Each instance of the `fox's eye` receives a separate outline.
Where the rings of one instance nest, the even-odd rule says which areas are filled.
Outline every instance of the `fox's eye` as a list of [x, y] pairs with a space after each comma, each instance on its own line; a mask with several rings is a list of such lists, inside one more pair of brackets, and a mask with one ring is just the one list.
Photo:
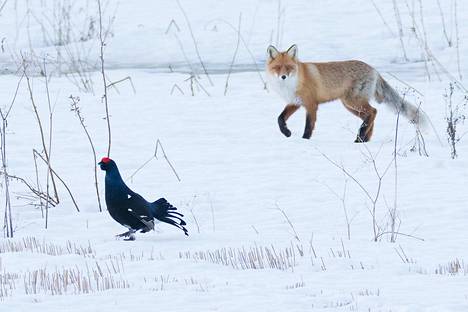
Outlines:
[[273, 70], [277, 72], [280, 72], [281, 70], [281, 66], [277, 65], [273, 67]]
[[287, 72], [290, 72], [294, 70], [294, 66], [290, 65], [286, 65], [285, 67]]

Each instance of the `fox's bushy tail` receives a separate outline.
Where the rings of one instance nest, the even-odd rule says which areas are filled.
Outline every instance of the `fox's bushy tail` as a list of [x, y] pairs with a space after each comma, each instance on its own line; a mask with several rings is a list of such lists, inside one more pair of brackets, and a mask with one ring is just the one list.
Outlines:
[[173, 206], [164, 198], [161, 198], [156, 201], [152, 203], [152, 212], [154, 217], [158, 220], [172, 225], [179, 228], [184, 231], [184, 234], [188, 236], [188, 231], [185, 227], [186, 223], [182, 218], [183, 214], [176, 212], [177, 208]]
[[427, 122], [423, 111], [417, 107], [410, 103], [400, 96], [398, 92], [394, 89], [379, 75], [376, 82], [375, 94], [375, 98], [378, 103], [384, 103], [393, 110], [396, 114], [400, 114], [404, 116], [412, 123], [422, 128], [426, 126]]

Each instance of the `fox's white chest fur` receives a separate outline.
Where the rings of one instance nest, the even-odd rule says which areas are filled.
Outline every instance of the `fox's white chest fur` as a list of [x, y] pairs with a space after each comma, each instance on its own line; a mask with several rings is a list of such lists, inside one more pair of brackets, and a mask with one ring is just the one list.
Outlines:
[[296, 75], [292, 75], [283, 80], [275, 74], [268, 73], [267, 76], [268, 81], [268, 85], [277, 93], [289, 104], [302, 105], [303, 103], [301, 98], [297, 96], [296, 92], [298, 84], [298, 80]]

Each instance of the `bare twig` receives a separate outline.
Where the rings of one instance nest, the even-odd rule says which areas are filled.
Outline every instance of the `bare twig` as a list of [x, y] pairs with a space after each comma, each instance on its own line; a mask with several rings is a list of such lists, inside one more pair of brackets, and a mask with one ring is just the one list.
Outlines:
[[154, 159], [158, 159], [157, 152], [158, 154], [158, 147], [160, 146], [164, 158], [170, 167], [172, 171], [180, 183], [181, 180], [179, 176], [174, 167], [170, 161], [167, 156], [160, 140], [158, 138], [155, 146], [155, 150], [153, 156], [151, 157], [135, 170], [129, 178], [131, 181], [135, 175], [142, 169], [151, 161]]
[[8, 1], [9, 0], [5, 0], [0, 6], [0, 13], [1, 13], [5, 6]]
[[421, 96], [424, 97], [424, 94], [411, 85], [401, 79], [395, 75], [390, 72], [385, 72], [406, 86], [412, 90], [413, 90]]
[[130, 76], [128, 76], [126, 77], [121, 79], [113, 82], [107, 85], [107, 88], [113, 87], [118, 84], [120, 83], [128, 80], [130, 83], [132, 87], [134, 93], [136, 93], [136, 90], [132, 80]]
[[397, 202], [398, 196], [397, 198], [398, 190], [398, 168], [397, 155], [398, 135], [399, 125], [400, 113], [400, 109], [398, 108], [397, 116], [396, 121], [394, 141], [393, 161], [394, 167], [394, 203], [393, 207], [390, 211], [391, 233], [390, 241], [395, 243], [397, 236], [396, 226], [397, 212]]
[[231, 75], [232, 69], [234, 65], [237, 55], [239, 48], [240, 40], [241, 28], [241, 24], [242, 14], [243, 13], [239, 14], [238, 29], [237, 33], [238, 33], [237, 39], [236, 46], [233, 56], [228, 72], [226, 80], [225, 85], [224, 95], [226, 96], [228, 89], [229, 79]]
[[166, 154], [163, 146], [160, 140], [161, 139], [158, 139], [156, 144], [155, 155], [156, 159], [158, 159], [157, 156], [158, 146], [160, 146], [164, 158], [170, 167], [174, 174], [180, 183], [181, 180], [179, 176], [174, 167], [168, 158]]
[[184, 93], [180, 87], [176, 84], [174, 84], [171, 90], [170, 94], [173, 95], [174, 91], [177, 90], [183, 95], [184, 95]]
[[260, 68], [258, 64], [255, 56], [252, 52], [248, 46], [248, 44], [242, 35], [239, 33], [237, 28], [233, 25], [227, 21], [223, 19], [215, 19], [213, 20], [208, 22], [207, 24], [218, 22], [220, 22], [228, 26], [235, 32], [236, 32], [241, 41], [243, 45], [247, 51], [252, 61], [256, 71], [262, 83], [264, 89], [266, 89], [266, 83], [263, 77], [262, 77]]
[[386, 167], [382, 172], [378, 170], [376, 161], [374, 156], [366, 145], [363, 145], [368, 155], [367, 155], [372, 165], [375, 174], [377, 178], [377, 188], [375, 194], [371, 194], [367, 188], [342, 165], [339, 164], [333, 160], [316, 148], [317, 151], [327, 160], [333, 165], [339, 169], [354, 182], [362, 190], [365, 195], [369, 200], [371, 204], [371, 208], [369, 209], [372, 219], [373, 237], [374, 241], [377, 241], [379, 236], [378, 235], [381, 231], [380, 227], [377, 223], [377, 218], [376, 211], [378, 202], [381, 194], [383, 179], [387, 173], [390, 167], [393, 162], [393, 159]]
[[2, 117], [2, 126], [0, 134], [1, 138], [1, 151], [2, 169], [2, 173], [4, 177], [5, 201], [4, 224], [4, 235], [9, 238], [13, 237], [13, 225], [11, 208], [11, 204], [9, 186], [9, 180], [7, 170], [7, 161], [6, 156], [7, 158], [6, 147], [6, 136], [7, 120], [0, 108], [0, 110]]
[[[51, 170], [51, 164], [50, 157], [51, 159], [52, 141], [53, 118], [53, 111], [51, 105], [49, 88], [48, 81], [47, 71], [45, 62], [45, 58], [44, 61], [44, 66], [43, 71], [45, 79], [45, 84], [49, 114], [49, 149], [47, 154], [49, 158], [48, 159], [47, 165], [48, 169], [48, 173], [46, 179], [46, 193], [49, 198], [49, 190], [50, 186], [49, 181], [50, 177], [52, 177]], [[47, 230], [48, 226], [48, 217], [49, 201], [46, 201], [46, 205], [45, 210], [46, 214], [45, 219], [45, 227]]]
[[187, 207], [188, 211], [189, 210], [193, 220], [197, 228], [197, 232], [200, 233], [200, 225], [196, 216], [194, 212], [196, 206], [195, 205], [195, 200], [197, 199], [197, 195], [194, 195], [191, 200], [191, 201], [186, 203]]
[[8, 117], [11, 112], [17, 96], [20, 85], [24, 75], [22, 75], [19, 80], [12, 100], [10, 104], [7, 108], [5, 113], [0, 107], [0, 113], [2, 120], [2, 126], [0, 130], [1, 142], [0, 149], [1, 147], [1, 159], [2, 163], [1, 172], [3, 174], [4, 178], [5, 202], [4, 223], [4, 235], [9, 238], [13, 237], [14, 234], [13, 219], [11, 207], [11, 202], [9, 186], [9, 176], [7, 170], [6, 130], [8, 125]]
[[298, 241], [300, 242], [300, 239], [296, 231], [294, 226], [289, 218], [283, 209], [281, 209], [277, 203], [275, 203], [276, 209], [281, 212], [281, 213], [284, 217], [292, 230], [294, 234], [294, 238]]
[[183, 81], [188, 81], [190, 82], [190, 86], [191, 94], [193, 97], [195, 94], [194, 88], [195, 86], [202, 90], [207, 96], [211, 96], [208, 92], [200, 82], [195, 74], [191, 73], [189, 77]]
[[214, 209], [213, 202], [211, 198], [211, 196], [208, 192], [208, 196], [210, 201], [210, 207], [212, 218], [212, 229], [214, 233], [216, 229], [215, 224], [215, 214]]
[[373, 5], [376, 11], [383, 22], [384, 24], [387, 28], [391, 35], [393, 36], [395, 35], [394, 33], [386, 21], [381, 11], [376, 4], [374, 0], [371, 0], [371, 2]]
[[178, 33], [179, 31], [180, 33], [180, 29], [179, 27], [173, 18], [168, 25], [167, 30], [166, 28], [165, 34], [168, 34], [169, 32], [172, 28], [174, 26]]
[[460, 44], [459, 29], [458, 24], [457, 5], [457, 0], [454, 0], [454, 17], [455, 29], [456, 45], [457, 65], [457, 67], [460, 81], [461, 80], [463, 80], [460, 61], [460, 47], [459, 49]]
[[[175, 37], [180, 49], [185, 60], [190, 69], [192, 75], [196, 75], [196, 71], [193, 65], [189, 59], [186, 53], [182, 42], [177, 34], [178, 33], [174, 33], [174, 37]], [[172, 69], [171, 70], [172, 72]]]
[[93, 141], [85, 124], [84, 123], [84, 118], [82, 117], [80, 108], [78, 104], [81, 98], [70, 95], [70, 97], [69, 97], [72, 102], [71, 107], [71, 109], [75, 114], [79, 121], [81, 126], [85, 133], [91, 148], [93, 157], [94, 158], [93, 169], [96, 194], [99, 210], [101, 212], [102, 212], [102, 208], [101, 204], [100, 195], [98, 184], [97, 171], [97, 159], [96, 152]]
[[[457, 144], [461, 138], [457, 133], [457, 127], [459, 123], [465, 121], [466, 117], [462, 111], [460, 105], [454, 105], [453, 101], [454, 87], [454, 83], [449, 83], [449, 89], [444, 95], [445, 102], [446, 106], [446, 115], [445, 119], [447, 123], [446, 134], [447, 132], [447, 140], [449, 144], [451, 152], [451, 158], [454, 159], [458, 157], [457, 148]], [[466, 95], [464, 99], [465, 102], [464, 107], [468, 101], [468, 97]]]
[[100, 66], [103, 85], [103, 91], [104, 93], [102, 97], [104, 101], [105, 107], [107, 125], [108, 135], [108, 141], [107, 156], [110, 157], [111, 143], [112, 139], [110, 119], [108, 100], [107, 85], [106, 77], [105, 72], [104, 49], [105, 45], [106, 45], [104, 36], [103, 35], [102, 11], [101, 4], [101, 0], [97, 0], [98, 5], [99, 17], [99, 31], [100, 53]]
[[398, 28], [398, 32], [399, 38], [403, 53], [404, 60], [407, 61], [408, 61], [408, 57], [407, 56], [405, 47], [403, 39], [404, 34], [403, 32], [403, 28], [400, 14], [396, 0], [393, 0], [393, 6], [396, 20]]
[[452, 47], [452, 39], [450, 38], [449, 37], [447, 33], [446, 26], [443, 9], [442, 9], [441, 5], [440, 0], [437, 0], [437, 4], [439, 9], [439, 11], [441, 18], [443, 33], [449, 47]]
[[[50, 163], [50, 160], [47, 147], [46, 146], [45, 136], [43, 128], [41, 119], [35, 102], [32, 88], [30, 79], [27, 74], [27, 70], [25, 61], [24, 59], [23, 68], [23, 73], [26, 79], [27, 83], [28, 90], [31, 102], [38, 126], [40, 133], [43, 151], [46, 159], [45, 163], [48, 164]], [[57, 202], [59, 202], [59, 198], [56, 185], [55, 180], [51, 172], [51, 168], [48, 168], [48, 175], [50, 175], [51, 180], [55, 197]]]
[[213, 87], [213, 83], [202, 59], [200, 53], [198, 46], [197, 40], [195, 38], [192, 27], [191, 26], [190, 19], [189, 21], [188, 16], [180, 2], [180, 0], [176, 0], [179, 7], [183, 15], [189, 30], [195, 49], [197, 56], [205, 74], [208, 80]]
[[[429, 155], [426, 149], [426, 146], [424, 137], [419, 126], [418, 124], [415, 128], [415, 134], [413, 146], [410, 149], [411, 153], [412, 152], [418, 151], [419, 156], [424, 156], [428, 157]], [[421, 102], [418, 106], [418, 110], [420, 111]]]
[[380, 239], [382, 236], [390, 234], [391, 235], [399, 235], [407, 237], [416, 239], [422, 241], [426, 241], [423, 238], [419, 237], [413, 235], [400, 232], [396, 231], [384, 231], [386, 232], [381, 232], [381, 233], [377, 235], [377, 239]]
[[[60, 181], [67, 191], [77, 211], [80, 212], [79, 208], [75, 199], [70, 189], [63, 179], [51, 168], [50, 169], [52, 174]], [[47, 160], [36, 150], [34, 149], [33, 151], [35, 155], [36, 155], [40, 158], [47, 164]]]
[[350, 219], [349, 217], [347, 208], [346, 203], [346, 199], [347, 187], [348, 181], [345, 174], [344, 173], [344, 178], [343, 191], [342, 195], [340, 195], [331, 187], [327, 184], [323, 182], [317, 181], [319, 183], [325, 186], [334, 196], [340, 200], [344, 213], [347, 229], [347, 236], [349, 241], [351, 238], [351, 223], [354, 217]]
[[36, 189], [28, 182], [23, 178], [18, 176], [8, 174], [8, 177], [13, 180], [20, 182], [26, 186], [33, 194], [42, 200], [47, 201], [49, 201], [49, 204], [54, 207], [59, 204], [57, 203], [53, 197], [51, 197], [37, 189]]
[[283, 11], [281, 5], [281, 0], [278, 0], [277, 10], [276, 29], [277, 27], [276, 34], [276, 46], [280, 46], [282, 34], [281, 29], [281, 20], [283, 13]]

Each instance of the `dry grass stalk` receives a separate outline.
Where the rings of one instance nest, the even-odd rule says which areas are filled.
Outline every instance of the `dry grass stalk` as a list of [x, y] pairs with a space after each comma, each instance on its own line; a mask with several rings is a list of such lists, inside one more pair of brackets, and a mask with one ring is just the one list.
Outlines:
[[0, 254], [5, 253], [10, 253], [29, 252], [49, 255], [52, 256], [58, 256], [62, 255], [73, 254], [82, 256], [87, 257], [94, 257], [95, 253], [94, 249], [93, 249], [89, 243], [88, 246], [77, 245], [76, 243], [72, 243], [71, 241], [67, 241], [65, 246], [58, 245], [53, 243], [46, 242], [45, 239], [41, 241], [34, 237], [25, 237], [19, 240], [4, 240], [0, 242]]
[[184, 259], [192, 259], [196, 261], [204, 261], [231, 267], [237, 270], [246, 270], [250, 269], [257, 270], [262, 269], [293, 270], [297, 264], [296, 261], [295, 249], [293, 246], [279, 249], [276, 249], [272, 244], [270, 247], [254, 245], [254, 247], [244, 248], [223, 248], [219, 249], [193, 252], [189, 251], [179, 253], [179, 258]]
[[450, 261], [446, 264], [439, 264], [435, 270], [435, 274], [446, 275], [456, 275], [460, 274], [464, 275], [468, 275], [468, 265], [463, 262], [465, 261], [457, 259], [456, 259], [451, 261]]
[[105, 268], [96, 261], [93, 266], [86, 265], [86, 269], [80, 267], [56, 269], [51, 272], [46, 268], [30, 271], [23, 274], [24, 290], [27, 295], [45, 294], [50, 295], [83, 294], [105, 291], [111, 289], [124, 289], [130, 287], [130, 283], [118, 274], [121, 273], [103, 269]]

